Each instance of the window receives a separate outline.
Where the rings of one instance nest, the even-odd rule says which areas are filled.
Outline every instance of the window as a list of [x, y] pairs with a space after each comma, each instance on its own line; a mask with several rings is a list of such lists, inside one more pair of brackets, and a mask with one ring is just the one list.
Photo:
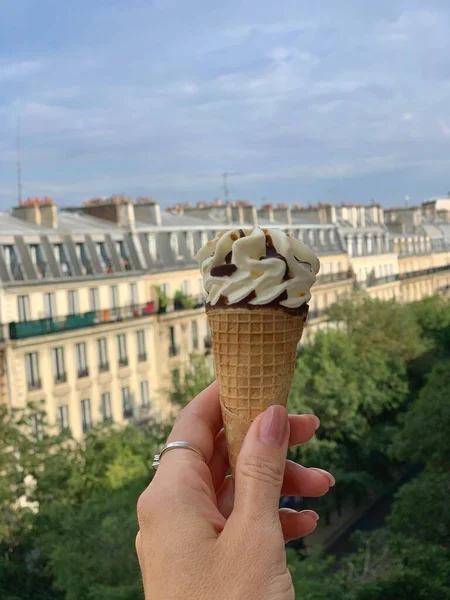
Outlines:
[[126, 339], [126, 334], [118, 334], [117, 337], [118, 356], [118, 360], [119, 366], [128, 366], [127, 348]]
[[63, 244], [55, 244], [54, 247], [56, 255], [56, 260], [60, 266], [61, 272], [63, 276], [72, 275], [72, 270]]
[[129, 288], [130, 301], [130, 305], [133, 307], [137, 306], [139, 304], [137, 283], [130, 283]]
[[192, 232], [186, 232], [186, 244], [188, 252], [192, 257], [195, 253], [194, 242], [194, 237]]
[[31, 434], [34, 440], [38, 440], [42, 438], [43, 434], [43, 430], [42, 415], [38, 413], [30, 415], [30, 424]]
[[165, 296], [169, 297], [170, 293], [170, 284], [166, 283], [163, 283], [160, 285], [161, 291]]
[[97, 244], [100, 261], [104, 269], [107, 273], [111, 273], [113, 271], [112, 266], [112, 262], [105, 242], [100, 242]]
[[89, 371], [87, 363], [86, 344], [85, 342], [81, 342], [76, 344], [77, 367], [78, 371], [78, 377], [85, 377], [89, 375]]
[[30, 313], [31, 315], [29, 295], [17, 296], [18, 312], [18, 319], [21, 323], [30, 320]]
[[156, 238], [154, 234], [149, 234], [147, 239], [148, 241], [148, 247], [150, 255], [153, 261], [158, 259], [158, 256]]
[[97, 340], [98, 360], [98, 367], [100, 372], [108, 371], [109, 367], [107, 347], [107, 342], [106, 338], [100, 338]]
[[90, 311], [97, 312], [99, 309], [99, 293], [97, 288], [90, 288], [89, 291], [89, 303]]
[[121, 387], [122, 402], [123, 414], [123, 418], [126, 419], [132, 418], [134, 413], [132, 396], [130, 392], [130, 387]]
[[56, 316], [56, 301], [55, 294], [53, 293], [45, 293], [44, 296], [44, 318], [51, 318]]
[[101, 394], [100, 406], [100, 410], [102, 418], [104, 422], [109, 422], [113, 420], [112, 418], [111, 397], [110, 392], [105, 392]]
[[178, 350], [176, 346], [175, 330], [175, 326], [170, 326], [169, 329], [169, 356], [174, 356], [178, 354]]
[[141, 407], [146, 408], [150, 407], [149, 389], [149, 385], [148, 380], [144, 380], [140, 382], [140, 391]]
[[78, 291], [76, 290], [69, 290], [68, 293], [68, 313], [69, 315], [73, 315], [78, 314], [79, 310], [78, 309]]
[[169, 242], [170, 240], [170, 245], [171, 249], [175, 256], [176, 257], [180, 256], [179, 249], [178, 237], [176, 233], [170, 233]]
[[55, 384], [62, 383], [66, 382], [67, 378], [66, 377], [64, 355], [64, 351], [63, 347], [57, 347], [52, 349], [53, 368], [54, 380]]
[[146, 348], [145, 331], [141, 330], [136, 332], [137, 341], [138, 355], [138, 360], [139, 362], [143, 362], [147, 360]]
[[199, 345], [198, 338], [198, 325], [197, 321], [192, 321], [191, 324], [192, 345], [193, 350], [198, 350]]
[[117, 286], [110, 286], [110, 306], [112, 314], [115, 314], [117, 309], [119, 305], [118, 288]]
[[82, 431], [85, 432], [92, 427], [91, 406], [90, 399], [82, 399], [81, 402], [81, 415], [82, 427]]
[[69, 421], [69, 412], [68, 405], [62, 405], [57, 407], [57, 422], [59, 429], [59, 433], [61, 434], [66, 431], [70, 428]]
[[189, 295], [190, 295], [190, 284], [189, 280], [183, 280], [182, 285], [182, 290], [184, 294]]
[[29, 390], [37, 389], [41, 388], [41, 383], [39, 373], [39, 367], [38, 354], [35, 352], [25, 354], [25, 363], [27, 382]]

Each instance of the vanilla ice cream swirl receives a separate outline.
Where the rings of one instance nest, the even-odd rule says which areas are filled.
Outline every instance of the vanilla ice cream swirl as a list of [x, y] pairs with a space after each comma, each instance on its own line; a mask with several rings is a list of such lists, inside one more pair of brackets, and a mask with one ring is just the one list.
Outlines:
[[247, 230], [238, 229], [219, 234], [214, 240], [208, 242], [199, 250], [197, 257], [202, 275], [204, 288], [207, 294], [207, 304], [211, 307], [218, 305], [240, 305], [247, 304], [251, 307], [266, 306], [279, 306], [288, 309], [298, 309], [308, 302], [311, 296], [311, 287], [315, 282], [320, 266], [319, 259], [308, 247], [290, 235], [279, 229], [263, 229], [257, 227]]

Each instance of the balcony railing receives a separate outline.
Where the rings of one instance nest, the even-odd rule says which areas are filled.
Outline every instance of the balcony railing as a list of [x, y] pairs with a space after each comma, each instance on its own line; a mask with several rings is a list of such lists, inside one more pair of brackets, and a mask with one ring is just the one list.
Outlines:
[[323, 274], [318, 276], [317, 279], [316, 285], [321, 285], [330, 283], [340, 281], [348, 280], [353, 278], [353, 272], [350, 270], [336, 273]]
[[138, 354], [138, 362], [143, 362], [147, 361], [147, 354], [146, 352], [142, 352]]
[[179, 354], [180, 350], [178, 346], [170, 346], [169, 349], [169, 356], [172, 357], [176, 356]]
[[210, 350], [212, 347], [212, 341], [210, 336], [204, 338], [204, 346], [205, 350]]
[[66, 383], [67, 381], [67, 375], [64, 371], [64, 373], [60, 373], [54, 376], [54, 382], [56, 385], [59, 384]]
[[89, 375], [89, 368], [87, 367], [83, 367], [85, 368], [78, 369], [78, 378], [82, 378], [90, 376]]
[[35, 378], [29, 381], [28, 382], [28, 390], [31, 391], [41, 389], [42, 386], [40, 378]]
[[313, 309], [308, 311], [308, 321], [313, 319], [322, 317], [323, 316], [328, 312], [328, 308], [323, 308], [321, 309]]
[[119, 367], [127, 367], [129, 363], [128, 357], [121, 357], [120, 359], [119, 357], [118, 363]]
[[418, 277], [424, 276], [431, 275], [448, 270], [450, 270], [450, 265], [443, 265], [443, 266], [420, 270], [417, 271], [405, 272], [399, 275], [399, 279], [402, 280]]
[[109, 371], [109, 362], [99, 363], [98, 368], [99, 372], [105, 372]]
[[399, 275], [397, 274], [392, 274], [394, 275], [382, 276], [384, 277], [373, 278], [369, 277], [366, 282], [366, 287], [371, 287], [397, 281], [399, 280]]
[[134, 408], [131, 406], [127, 407], [124, 407], [123, 410], [123, 418], [125, 419], [129, 419], [133, 418], [134, 414]]
[[150, 315], [155, 312], [155, 306], [154, 302], [148, 302], [141, 305], [136, 305], [75, 314], [59, 317], [47, 318], [23, 322], [13, 322], [9, 323], [9, 335], [10, 339], [20, 339], [56, 333], [119, 321], [130, 320]]

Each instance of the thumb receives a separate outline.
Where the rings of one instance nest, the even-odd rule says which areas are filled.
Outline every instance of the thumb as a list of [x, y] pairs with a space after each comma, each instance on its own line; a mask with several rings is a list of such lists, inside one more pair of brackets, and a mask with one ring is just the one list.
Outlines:
[[278, 516], [279, 500], [284, 474], [289, 436], [289, 427], [288, 414], [285, 407], [278, 405], [273, 405], [255, 419], [250, 428], [245, 439], [237, 461], [235, 477], [235, 494], [234, 513], [252, 514], [252, 518], [273, 519], [279, 520]]

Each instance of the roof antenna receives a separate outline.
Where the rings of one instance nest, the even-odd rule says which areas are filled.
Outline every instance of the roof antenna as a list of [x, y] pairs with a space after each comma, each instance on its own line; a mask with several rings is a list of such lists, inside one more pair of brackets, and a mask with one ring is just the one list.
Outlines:
[[16, 127], [16, 141], [17, 163], [17, 183], [18, 205], [20, 206], [22, 202], [22, 179], [21, 158], [20, 135], [20, 121], [18, 117]]

